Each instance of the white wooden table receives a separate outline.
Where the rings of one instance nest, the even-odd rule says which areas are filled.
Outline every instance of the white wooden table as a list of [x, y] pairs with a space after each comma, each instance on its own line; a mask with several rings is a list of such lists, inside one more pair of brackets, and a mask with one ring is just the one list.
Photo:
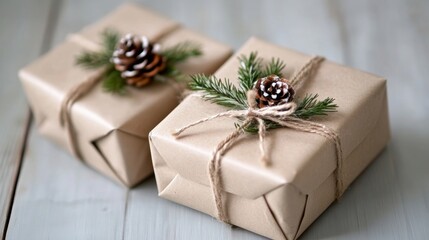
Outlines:
[[[384, 76], [389, 79], [388, 84], [392, 140], [388, 147], [351, 187], [340, 202], [333, 204], [304, 234], [301, 239], [429, 239], [429, 78], [429, 0], [397, 0], [385, 1], [363, 0], [290, 1], [236, 0], [208, 1], [188, 0], [182, 1], [168, 0], [164, 1], [141, 1], [145, 5], [210, 36], [238, 48], [250, 35], [257, 35], [278, 44], [310, 53], [323, 55], [332, 60]], [[0, 6], [0, 236], [7, 239], [261, 239], [261, 237], [241, 229], [228, 227], [203, 214], [157, 197], [155, 181], [152, 177], [135, 189], [127, 190], [91, 170], [43, 138], [35, 131], [24, 96], [16, 76], [17, 70], [63, 40], [68, 33], [74, 32], [104, 15], [122, 3], [112, 0], [99, 1], [77, 0], [1, 0]]]

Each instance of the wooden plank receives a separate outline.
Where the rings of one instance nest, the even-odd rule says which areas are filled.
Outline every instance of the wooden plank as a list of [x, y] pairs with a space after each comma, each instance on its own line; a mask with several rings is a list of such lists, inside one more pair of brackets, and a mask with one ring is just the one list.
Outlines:
[[136, 188], [130, 191], [125, 223], [124, 235], [124, 239], [208, 239], [206, 240], [214, 239], [264, 239], [263, 238], [243, 229], [237, 228], [232, 228], [202, 213], [158, 197], [154, 176]]
[[[91, 170], [69, 155], [39, 135], [33, 126], [31, 131], [26, 154], [18, 183], [6, 239], [121, 239], [123, 232], [123, 221], [126, 203], [127, 191], [121, 186], [115, 184], [110, 180]], [[101, 17], [114, 8], [118, 3], [110, 2], [74, 1], [64, 1], [53, 11], [60, 16], [49, 20], [54, 23], [51, 27], [53, 34], [49, 40], [53, 42], [50, 47], [64, 40], [67, 34], [77, 30]]]
[[429, 176], [426, 172], [429, 168], [428, 155], [429, 130], [427, 126], [429, 119], [429, 104], [426, 91], [429, 86], [427, 79], [429, 72], [428, 66], [429, 60], [428, 54], [429, 29], [427, 24], [429, 20], [429, 1], [391, 1], [387, 4], [377, 1], [366, 0], [364, 1], [331, 1], [331, 7], [344, 36], [342, 43], [347, 54], [346, 64], [387, 77], [392, 137], [389, 147], [351, 187], [342, 200], [327, 210], [304, 235], [303, 239], [319, 239], [340, 237], [342, 239], [427, 239], [429, 235]]
[[[44, 33], [46, 29], [50, 0], [44, 0], [37, 3], [30, 0], [19, 0], [17, 1], [2, 1], [0, 4], [0, 27], [1, 31], [0, 38], [0, 71], [3, 75], [0, 79], [0, 111], [2, 114], [0, 120], [0, 237], [4, 237], [5, 232], [7, 225], [14, 194], [16, 182], [21, 163], [21, 159], [27, 131], [26, 130], [30, 118], [28, 108], [26, 107], [25, 98], [22, 93], [20, 84], [17, 78], [17, 73], [18, 69], [39, 55], [43, 47]], [[28, 19], [28, 23], [22, 24], [21, 19]], [[25, 4], [25, 8], [21, 7]]]
[[41, 137], [33, 131], [30, 136], [28, 149], [21, 174], [13, 207], [9, 228], [7, 232], [7, 239], [31, 239], [121, 239], [123, 231], [123, 221], [126, 199], [126, 191], [123, 187], [113, 183], [71, 157], [61, 149], [57, 148], [45, 139]]

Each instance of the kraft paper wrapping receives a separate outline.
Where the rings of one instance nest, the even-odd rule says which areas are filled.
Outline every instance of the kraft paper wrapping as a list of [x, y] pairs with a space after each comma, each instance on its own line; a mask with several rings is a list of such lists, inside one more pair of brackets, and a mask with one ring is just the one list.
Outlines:
[[[69, 149], [66, 132], [60, 125], [59, 118], [60, 105], [66, 93], [73, 87], [89, 78], [99, 75], [99, 71], [85, 70], [75, 65], [76, 56], [85, 50], [99, 50], [101, 41], [100, 34], [107, 28], [111, 28], [123, 34], [130, 33], [145, 35], [152, 41], [158, 41], [161, 45], [167, 47], [183, 41], [191, 41], [201, 44], [204, 55], [188, 61], [178, 66], [185, 73], [213, 73], [231, 54], [230, 48], [188, 29], [181, 27], [178, 23], [131, 4], [127, 4], [121, 7], [100, 21], [71, 36], [64, 42], [47, 54], [20, 71], [20, 76], [30, 105], [33, 110], [39, 132], [63, 147]], [[132, 186], [138, 183], [153, 172], [150, 156], [150, 151], [147, 137], [150, 130], [164, 118], [179, 102], [179, 93], [177, 85], [155, 82], [147, 87], [140, 89], [128, 87], [126, 96], [115, 95], [104, 92], [99, 84], [73, 105], [71, 112], [72, 123], [76, 133], [78, 146], [84, 162], [106, 175], [128, 186]]]
[[[225, 203], [232, 224], [273, 239], [296, 239], [335, 199], [335, 177], [336, 161], [334, 144], [320, 135], [282, 128], [269, 131], [267, 136], [269, 156], [272, 163], [269, 167], [263, 167], [259, 162], [260, 154], [257, 135], [245, 134], [223, 157], [221, 170], [224, 190], [226, 194]], [[238, 120], [229, 118], [218, 119], [190, 128], [177, 139], [171, 135], [172, 131], [195, 121], [228, 110], [223, 107], [203, 100], [199, 97], [190, 95], [150, 133], [150, 143], [155, 174], [160, 196], [216, 217], [214, 201], [209, 183], [208, 166], [214, 147], [235, 129], [234, 124]], [[297, 96], [302, 96], [306, 93], [318, 93], [320, 98], [333, 97], [339, 106], [338, 112], [322, 117], [312, 119], [331, 128], [338, 133], [342, 142], [344, 156], [343, 171], [346, 188], [380, 152], [388, 142], [389, 131], [386, 92], [386, 81], [382, 78], [324, 60], [316, 71], [312, 78], [307, 80], [301, 89], [298, 89]], [[237, 56], [255, 51], [267, 62], [273, 57], [278, 57], [286, 63], [285, 76], [289, 77], [309, 60], [310, 56], [273, 45], [252, 37], [237, 54], [229, 59], [215, 74], [219, 78], [228, 78], [236, 83], [238, 66]]]

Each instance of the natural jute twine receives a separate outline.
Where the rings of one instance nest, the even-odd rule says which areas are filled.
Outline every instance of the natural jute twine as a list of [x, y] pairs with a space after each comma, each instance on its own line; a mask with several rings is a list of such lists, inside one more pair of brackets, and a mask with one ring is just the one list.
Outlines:
[[[247, 99], [248, 109], [244, 110], [232, 110], [224, 112], [199, 120], [173, 132], [173, 135], [177, 137], [187, 129], [196, 125], [222, 117], [237, 118], [243, 118], [244, 120], [241, 126], [230, 134], [218, 144], [214, 150], [213, 155], [209, 163], [208, 170], [210, 181], [210, 185], [213, 193], [218, 219], [226, 223], [230, 223], [222, 198], [222, 187], [223, 189], [221, 167], [222, 157], [225, 153], [238, 139], [244, 132], [244, 128], [253, 122], [257, 122], [258, 126], [259, 143], [259, 147], [261, 151], [261, 163], [265, 166], [270, 165], [265, 146], [266, 128], [263, 120], [274, 122], [282, 126], [304, 132], [314, 133], [324, 137], [332, 141], [335, 145], [337, 165], [336, 174], [336, 196], [337, 200], [343, 193], [342, 158], [343, 157], [340, 139], [336, 132], [324, 125], [310, 121], [297, 118], [292, 116], [298, 106], [293, 102], [285, 103], [280, 105], [261, 108], [258, 108], [255, 100], [256, 94], [254, 90], [247, 91]], [[297, 89], [302, 82], [309, 77], [325, 58], [317, 56], [310, 59], [293, 77], [290, 82], [293, 88]]]
[[[105, 68], [101, 68], [91, 77], [73, 87], [72, 89], [67, 92], [62, 101], [60, 109], [59, 117], [61, 127], [66, 129], [67, 138], [72, 154], [81, 159], [81, 155], [77, 145], [76, 135], [75, 134], [71, 119], [71, 109], [74, 103], [80, 98], [85, 95], [96, 85], [102, 80], [101, 76], [106, 70]], [[72, 41], [80, 44], [93, 51], [99, 51], [100, 46], [84, 38], [77, 34], [71, 34], [68, 38]]]
[[[102, 80], [101, 76], [105, 73], [105, 69], [101, 69], [91, 77], [79, 84], [78, 84], [66, 93], [61, 104], [60, 111], [60, 123], [61, 127], [65, 128], [67, 133], [67, 137], [71, 152], [80, 159], [82, 159], [81, 154], [77, 145], [77, 141], [76, 136], [72, 122], [71, 117], [71, 109], [73, 105], [77, 100], [85, 95]], [[183, 89], [183, 84], [177, 82], [172, 79], [163, 76], [162, 80], [173, 88], [175, 92], [180, 93]], [[178, 98], [182, 97], [179, 93]]]
[[66, 129], [68, 141], [71, 149], [70, 149], [73, 154], [81, 160], [81, 155], [79, 150], [77, 146], [77, 142], [76, 137], [72, 123], [71, 118], [71, 109], [74, 103], [80, 98], [86, 94], [96, 85], [101, 81], [102, 77], [99, 76], [105, 71], [103, 70], [98, 74], [96, 74], [83, 82], [77, 85], [67, 92], [62, 101], [60, 111], [60, 123], [62, 127]]

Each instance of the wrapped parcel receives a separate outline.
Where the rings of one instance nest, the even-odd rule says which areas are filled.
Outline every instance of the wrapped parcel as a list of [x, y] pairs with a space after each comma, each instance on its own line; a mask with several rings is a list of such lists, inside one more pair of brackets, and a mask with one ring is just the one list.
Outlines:
[[[259, 138], [254, 134], [246, 134], [234, 143], [222, 157], [221, 172], [225, 208], [231, 224], [235, 225], [273, 239], [297, 239], [310, 225], [336, 198], [336, 177], [337, 161], [335, 147], [333, 143], [320, 135], [286, 128], [270, 129], [266, 135], [268, 150], [271, 164], [267, 167], [260, 164]], [[154, 169], [160, 196], [213, 216], [217, 215], [216, 209], [209, 180], [208, 167], [214, 148], [232, 132], [236, 129], [234, 124], [240, 120], [232, 118], [221, 118], [194, 126], [176, 138], [172, 136], [172, 132], [196, 121], [227, 111], [226, 108], [202, 99], [197, 93], [189, 96], [160, 123], [150, 134], [150, 144]], [[341, 140], [343, 157], [342, 168], [342, 182], [346, 188], [383, 149], [389, 140], [389, 128], [386, 92], [386, 79], [325, 60], [296, 93], [296, 97], [300, 98], [307, 93], [318, 93], [321, 99], [328, 97], [335, 98], [335, 103], [339, 106], [338, 111], [327, 116], [315, 117], [311, 120], [324, 125], [335, 131]], [[309, 60], [311, 56], [277, 46], [256, 38], [252, 38], [214, 74], [218, 78], [226, 78], [237, 84], [239, 62], [236, 57], [257, 51], [259, 56], [267, 62], [273, 58], [280, 58], [286, 65], [284, 76], [288, 79]]]
[[[231, 49], [227, 46], [182, 26], [176, 22], [155, 13], [132, 4], [126, 4], [98, 22], [85, 28], [81, 31], [68, 37], [66, 41], [60, 44], [48, 53], [21, 70], [19, 74], [36, 121], [39, 132], [64, 148], [70, 149], [70, 143], [65, 129], [61, 126], [59, 115], [61, 104], [65, 97], [74, 87], [90, 78], [98, 77], [102, 74], [97, 70], [85, 70], [75, 65], [76, 56], [85, 51], [96, 51], [101, 48], [101, 33], [107, 29], [111, 29], [123, 34], [132, 33], [146, 36], [151, 41], [159, 43], [163, 47], [169, 47], [181, 42], [188, 41], [195, 42], [201, 46], [204, 55], [188, 60], [177, 67], [185, 74], [203, 73], [209, 74], [214, 72], [231, 54]], [[100, 83], [84, 96], [76, 101], [70, 110], [71, 122], [75, 131], [76, 145], [79, 151], [83, 162], [100, 172], [129, 187], [133, 186], [153, 173], [147, 134], [155, 126], [179, 103], [182, 88], [176, 84], [161, 82], [154, 82], [142, 89], [127, 87], [127, 94], [123, 96], [107, 93], [103, 89]]]

